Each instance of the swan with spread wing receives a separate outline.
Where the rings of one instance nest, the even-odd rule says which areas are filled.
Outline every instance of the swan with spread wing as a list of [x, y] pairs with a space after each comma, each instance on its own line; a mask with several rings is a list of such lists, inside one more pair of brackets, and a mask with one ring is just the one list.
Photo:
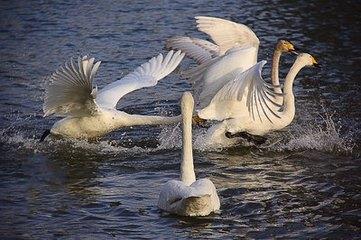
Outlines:
[[179, 64], [185, 55], [179, 51], [170, 51], [165, 57], [161, 54], [149, 60], [121, 79], [105, 86], [104, 88], [98, 91], [96, 86], [93, 85], [94, 78], [101, 61], [95, 62], [94, 58], [85, 57], [72, 60], [52, 74], [50, 81], [46, 87], [46, 93], [43, 106], [44, 116], [48, 116], [52, 114], [65, 117], [54, 124], [51, 129], [46, 131], [41, 138], [41, 142], [49, 134], [59, 135], [64, 137], [80, 139], [92, 139], [100, 137], [119, 128], [137, 125], [150, 125], [171, 124], [181, 121], [181, 116], [170, 117], [156, 116], [149, 116], [130, 114], [116, 109], [117, 102], [125, 95], [138, 89], [154, 86], [163, 78], [172, 72]]
[[[318, 64], [314, 57], [306, 53], [300, 53], [297, 57], [294, 63], [290, 69], [285, 79], [283, 93], [278, 93], [271, 84], [266, 83], [262, 77], [262, 69], [267, 61], [261, 61], [246, 71], [239, 69], [234, 72], [235, 77], [220, 89], [211, 100], [208, 106], [198, 111], [199, 118], [222, 121], [208, 129], [206, 142], [218, 144], [229, 144], [232, 139], [227, 138], [226, 135], [230, 136], [245, 133], [258, 136], [262, 136], [272, 131], [279, 130], [289, 125], [295, 117], [295, 98], [293, 92], [293, 83], [298, 72], [306, 66], [317, 66]], [[282, 105], [276, 102], [276, 97], [281, 94], [283, 95]]]
[[[235, 77], [234, 72], [235, 69], [245, 71], [256, 64], [260, 42], [257, 36], [250, 28], [245, 25], [222, 19], [211, 17], [197, 16], [196, 19], [198, 30], [209, 35], [214, 43], [202, 39], [186, 37], [174, 37], [169, 39], [166, 44], [166, 48], [181, 50], [190, 58], [195, 60], [200, 65], [185, 72], [183, 76], [189, 79], [194, 86], [198, 104], [202, 108], [208, 105], [213, 96], [229, 81]], [[274, 51], [273, 57], [272, 76], [271, 78], [273, 87], [277, 93], [281, 93], [282, 91], [279, 85], [279, 79], [278, 75], [280, 58], [282, 53], [295, 51], [294, 45], [290, 41], [284, 40], [279, 40]], [[282, 104], [283, 99], [280, 94], [274, 99], [277, 103]]]

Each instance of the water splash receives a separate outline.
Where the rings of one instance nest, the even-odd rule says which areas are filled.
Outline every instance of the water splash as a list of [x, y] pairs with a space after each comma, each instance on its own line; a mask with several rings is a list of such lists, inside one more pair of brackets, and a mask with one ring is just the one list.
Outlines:
[[182, 143], [181, 134], [182, 134], [180, 124], [179, 122], [175, 127], [173, 126], [167, 126], [163, 128], [158, 137], [158, 140], [160, 143], [158, 147], [159, 151], [160, 150], [175, 148], [181, 148]]
[[[177, 148], [180, 149], [182, 148], [182, 132], [180, 123], [174, 127], [175, 126], [168, 126], [162, 129], [162, 130], [158, 137], [158, 140], [160, 144], [157, 149], [160, 150]], [[207, 132], [208, 129], [204, 128], [193, 128], [193, 138], [192, 136], [193, 144], [193, 149], [200, 151], [206, 151], [219, 152], [226, 148], [224, 145], [220, 146], [211, 145], [205, 141]], [[230, 148], [234, 145], [229, 145]]]
[[350, 132], [346, 133], [342, 133], [342, 127], [339, 123], [335, 123], [332, 118], [334, 116], [326, 113], [325, 116], [320, 116], [321, 120], [319, 124], [316, 124], [308, 122], [304, 124], [297, 124], [293, 125], [289, 131], [285, 133], [282, 133], [282, 140], [268, 146], [267, 148], [271, 150], [281, 151], [290, 150], [288, 151], [305, 150], [317, 150], [326, 152], [350, 154], [351, 153], [355, 145], [353, 142], [352, 133]]
[[11, 147], [12, 149], [16, 149], [24, 151], [31, 151], [35, 153], [50, 153], [54, 151], [60, 151], [65, 150], [68, 152], [80, 152], [86, 149], [87, 151], [101, 155], [117, 154], [126, 152], [129, 153], [136, 153], [153, 151], [151, 149], [147, 149], [135, 146], [130, 148], [125, 147], [120, 144], [124, 141], [122, 134], [119, 140], [108, 140], [106, 139], [94, 142], [90, 142], [85, 140], [61, 139], [57, 139], [49, 137], [43, 142], [39, 142], [40, 137], [35, 134], [37, 130], [33, 128], [28, 128], [24, 129], [24, 125], [35, 122], [36, 115], [21, 116], [18, 114], [13, 114], [6, 117], [13, 120], [11, 124], [1, 129], [0, 130], [0, 142]]
[[[29, 120], [33, 120], [34, 115], [25, 117], [14, 116], [12, 124], [4, 129], [0, 129], [0, 142], [8, 144], [13, 148], [33, 151], [36, 152], [49, 152], [49, 149], [67, 149], [70, 151], [81, 151], [85, 149], [91, 152], [102, 155], [115, 154], [133, 154], [151, 152], [155, 152], [170, 149], [181, 149], [182, 145], [182, 133], [180, 125], [164, 127], [156, 138], [158, 145], [154, 148], [150, 148], [143, 144], [133, 144], [131, 147], [123, 146], [126, 141], [124, 134], [119, 136], [116, 140], [107, 140], [105, 137], [102, 141], [92, 142], [84, 140], [56, 139], [49, 139], [40, 144], [38, 137], [33, 134], [31, 129], [24, 131], [20, 126]], [[321, 122], [317, 125], [313, 124], [309, 121], [292, 125], [288, 131], [270, 134], [267, 146], [257, 146], [251, 145], [246, 142], [238, 143], [244, 146], [250, 146], [265, 150], [282, 152], [284, 151], [315, 150], [340, 154], [351, 154], [355, 144], [352, 137], [353, 133], [342, 133], [342, 127], [340, 123], [333, 121], [332, 115], [325, 114], [325, 116], [320, 116]], [[204, 140], [208, 129], [200, 128], [194, 128], [193, 135], [193, 148], [199, 151], [221, 151], [225, 148], [218, 148], [208, 145]]]

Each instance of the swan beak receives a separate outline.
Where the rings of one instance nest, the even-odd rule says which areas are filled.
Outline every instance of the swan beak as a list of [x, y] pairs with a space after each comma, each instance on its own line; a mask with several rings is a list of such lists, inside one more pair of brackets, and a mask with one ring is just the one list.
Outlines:
[[193, 115], [192, 121], [194, 125], [203, 125], [206, 121], [206, 120], [201, 118], [197, 115], [195, 115], [194, 117]]
[[315, 58], [316, 57], [311, 56], [312, 58], [312, 65], [317, 68], [321, 68], [321, 66], [317, 61]]
[[289, 52], [293, 54], [298, 55], [298, 51], [297, 53], [298, 49], [296, 47], [295, 48], [293, 44], [292, 46], [289, 50]]
[[314, 66], [312, 67], [318, 68], [322, 68], [322, 65], [318, 63], [316, 63], [312, 65]]

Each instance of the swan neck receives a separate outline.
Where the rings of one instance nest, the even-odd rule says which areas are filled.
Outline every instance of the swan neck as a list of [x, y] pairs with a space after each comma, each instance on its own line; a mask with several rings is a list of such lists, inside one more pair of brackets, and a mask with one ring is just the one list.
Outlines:
[[272, 63], [271, 77], [273, 86], [276, 86], [280, 84], [279, 81], [279, 64], [281, 55], [281, 51], [275, 49], [273, 56]]
[[[125, 121], [126, 126], [147, 125], [169, 125], [177, 123], [181, 121], [182, 117], [181, 115], [177, 116], [170, 117], [162, 116], [153, 116], [141, 115], [131, 114], [133, 115], [128, 115], [129, 117], [126, 122]], [[124, 120], [123, 122], [121, 119], [120, 124], [124, 124]]]
[[[182, 144], [183, 148], [182, 151], [181, 174], [181, 181], [185, 183], [188, 186], [192, 184], [196, 179], [194, 169], [193, 161], [192, 138], [192, 123], [193, 105], [187, 102], [188, 103], [183, 104], [182, 102], [182, 114], [183, 118], [182, 129]], [[186, 105], [188, 106], [183, 106]]]
[[289, 71], [285, 79], [284, 90], [284, 113], [290, 112], [289, 113], [293, 115], [294, 115], [295, 110], [295, 106], [293, 90], [293, 85], [295, 78], [298, 73], [305, 65], [303, 62], [296, 59], [296, 60]]

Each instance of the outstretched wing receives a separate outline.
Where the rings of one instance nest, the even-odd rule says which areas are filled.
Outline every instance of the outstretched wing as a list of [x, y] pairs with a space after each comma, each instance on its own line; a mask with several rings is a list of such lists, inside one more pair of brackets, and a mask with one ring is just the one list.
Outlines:
[[228, 51], [222, 56], [215, 58], [214, 63], [205, 70], [202, 75], [202, 81], [198, 81], [195, 85], [195, 89], [199, 90], [199, 99], [200, 107], [204, 107], [208, 105], [217, 92], [230, 81], [234, 79], [237, 74], [248, 69], [256, 64], [257, 60], [256, 61], [257, 56], [256, 49], [253, 47], [241, 49], [236, 47]]
[[216, 45], [208, 41], [196, 38], [184, 37], [180, 36], [176, 36], [171, 38], [166, 41], [166, 48], [169, 49], [180, 50], [185, 53], [186, 56], [194, 60], [199, 64], [201, 64], [208, 61], [217, 56], [219, 56], [219, 47]]
[[43, 106], [44, 117], [53, 114], [60, 116], [73, 116], [90, 115], [97, 111], [97, 107], [94, 101], [96, 92], [96, 88], [93, 89], [93, 80], [96, 73], [101, 62], [99, 61], [94, 64], [94, 58], [89, 58], [85, 56], [82, 58], [72, 59], [62, 67], [52, 74], [49, 82], [46, 86], [46, 93]]
[[229, 49], [237, 46], [242, 48], [255, 47], [258, 49], [259, 45], [259, 40], [254, 32], [250, 28], [245, 25], [222, 19], [218, 18], [210, 17], [198, 16], [194, 18], [196, 18], [197, 26], [198, 30], [205, 33], [209, 35], [215, 43], [219, 46], [220, 54], [224, 54]]
[[160, 54], [137, 68], [131, 73], [119, 80], [107, 85], [103, 89], [98, 92], [96, 99], [97, 105], [108, 108], [115, 108], [120, 98], [129, 93], [136, 90], [141, 88], [155, 86], [158, 82], [160, 80], [172, 72], [179, 64], [184, 57], [184, 53], [181, 53], [181, 51], [173, 52], [175, 51], [170, 51], [165, 58]]
[[[276, 96], [282, 94], [274, 92], [273, 86], [264, 81], [261, 75], [262, 69], [266, 62], [267, 61], [261, 61], [245, 72], [233, 73], [237, 76], [233, 80], [229, 82], [221, 89], [217, 93], [212, 100], [209, 106], [202, 110], [214, 119], [221, 120], [228, 118], [235, 118], [240, 115], [248, 115], [254, 121], [262, 121], [260, 122], [268, 121], [272, 123], [274, 118], [280, 118], [279, 111], [281, 105], [277, 104], [275, 100]], [[209, 115], [210, 111], [206, 108], [213, 109], [213, 113]]]

